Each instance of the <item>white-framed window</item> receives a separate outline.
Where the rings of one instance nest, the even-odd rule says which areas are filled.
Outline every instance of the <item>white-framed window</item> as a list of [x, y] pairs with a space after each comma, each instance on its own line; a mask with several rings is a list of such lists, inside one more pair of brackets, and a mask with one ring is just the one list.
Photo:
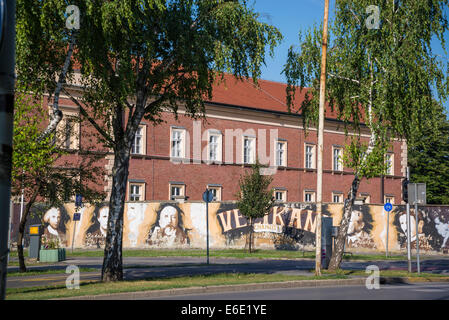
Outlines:
[[71, 149], [71, 138], [72, 134], [73, 120], [69, 118], [65, 121], [65, 137], [64, 147], [67, 149]]
[[386, 195], [385, 194], [384, 201], [386, 203], [394, 204], [394, 196]]
[[287, 166], [287, 142], [278, 140], [276, 143], [276, 165], [280, 167], [284, 167]]
[[394, 154], [392, 153], [387, 153], [385, 156], [385, 162], [387, 167], [386, 174], [389, 175], [394, 175]]
[[274, 197], [276, 202], [286, 202], [287, 200], [287, 190], [279, 189], [275, 189], [274, 192]]
[[342, 161], [343, 149], [340, 147], [333, 146], [333, 170], [336, 171], [343, 171], [343, 165]]
[[62, 149], [75, 150], [79, 149], [79, 143], [80, 127], [78, 115], [72, 112], [63, 112], [63, 119], [58, 123], [54, 142], [60, 145]]
[[174, 158], [185, 158], [185, 129], [179, 128], [172, 128], [171, 133], [171, 157]]
[[362, 200], [364, 204], [369, 204], [370, 202], [370, 195], [366, 193], [362, 193], [361, 192], [360, 197]]
[[331, 202], [336, 203], [343, 203], [343, 193], [337, 192], [333, 192], [332, 195], [332, 199], [333, 201]]
[[176, 183], [170, 183], [170, 187], [169, 185], [170, 191], [170, 200], [183, 199], [185, 198], [185, 186], [184, 184]]
[[304, 191], [304, 201], [307, 202], [315, 202], [315, 191]]
[[129, 198], [128, 196], [129, 201], [144, 201], [145, 199], [145, 183], [139, 182], [134, 182], [130, 181], [129, 184], [129, 193], [128, 191], [129, 196]]
[[305, 168], [310, 169], [311, 169], [315, 168], [315, 155], [314, 157], [315, 151], [315, 145], [311, 144], [305, 144]]
[[221, 201], [221, 191], [222, 187], [217, 185], [208, 185], [207, 187], [213, 195], [213, 200], [211, 201]]
[[140, 125], [136, 131], [136, 132], [132, 146], [131, 151], [132, 154], [145, 154], [146, 133], [146, 126], [142, 125]]
[[208, 137], [207, 154], [207, 160], [213, 163], [221, 163], [222, 161], [222, 134], [219, 132], [213, 131], [209, 131]]
[[251, 164], [255, 163], [255, 144], [256, 140], [254, 137], [244, 136], [243, 139], [243, 163], [246, 164]]

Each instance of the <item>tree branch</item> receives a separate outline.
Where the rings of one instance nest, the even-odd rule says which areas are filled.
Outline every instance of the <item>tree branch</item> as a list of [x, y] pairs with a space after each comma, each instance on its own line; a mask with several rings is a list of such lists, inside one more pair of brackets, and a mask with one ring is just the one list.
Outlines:
[[79, 108], [81, 113], [95, 128], [113, 147], [115, 144], [114, 140], [96, 123], [94, 119], [89, 116], [87, 112], [77, 100], [64, 88], [63, 89], [64, 93], [65, 93], [69, 96], [70, 100], [76, 104]]
[[350, 81], [354, 82], [358, 84], [360, 84], [360, 81], [356, 80], [357, 79], [352, 79], [345, 77], [339, 76], [329, 73], [328, 72], [328, 76], [337, 78]]
[[55, 130], [58, 124], [61, 120], [63, 116], [62, 112], [59, 109], [59, 98], [64, 82], [65, 84], [66, 77], [71, 60], [73, 49], [75, 42], [76, 34], [76, 30], [72, 30], [70, 43], [69, 46], [63, 68], [59, 76], [54, 95], [53, 101], [53, 113], [51, 117], [51, 120], [44, 132], [39, 136], [38, 141], [40, 141], [44, 139]]

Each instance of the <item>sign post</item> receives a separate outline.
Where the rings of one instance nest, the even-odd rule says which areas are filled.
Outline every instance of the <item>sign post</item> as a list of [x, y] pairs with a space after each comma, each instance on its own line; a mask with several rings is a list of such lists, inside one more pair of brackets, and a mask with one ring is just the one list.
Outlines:
[[208, 189], [206, 189], [206, 190], [203, 194], [203, 199], [206, 203], [206, 224], [207, 242], [207, 263], [209, 266], [209, 220], [208, 216], [209, 216], [208, 212], [208, 208], [209, 202], [211, 202], [213, 200], [213, 196], [212, 192]]
[[[419, 275], [420, 273], [420, 266], [419, 247], [419, 222], [418, 203], [417, 198], [416, 196], [414, 200], [415, 210], [415, 219], [416, 233], [415, 238], [416, 236], [416, 245], [417, 263], [417, 271]], [[417, 184], [414, 184], [415, 197], [417, 194], [418, 196]]]
[[77, 212], [80, 207], [82, 207], [82, 195], [77, 194], [75, 198], [75, 211], [76, 211], [73, 216], [74, 226], [73, 231], [72, 242], [72, 246], [71, 250], [73, 254], [74, 243], [76, 228], [76, 222], [81, 220], [80, 219], [81, 213]]
[[384, 205], [384, 209], [387, 213], [387, 225], [386, 242], [386, 257], [388, 257], [388, 250], [389, 232], [389, 219], [390, 211], [392, 210], [392, 206], [391, 203], [387, 203]]
[[[406, 214], [407, 222], [406, 220], [407, 226], [407, 252], [408, 268], [408, 272], [411, 273], [412, 272], [411, 261], [411, 230], [410, 225], [411, 227], [410, 218], [410, 199], [407, 199], [406, 204]], [[410, 169], [408, 166], [406, 171], [407, 177], [407, 181], [411, 180], [410, 179]], [[410, 192], [410, 184], [406, 186], [407, 190], [407, 194], [409, 190]]]
[[416, 244], [417, 264], [417, 271], [420, 275], [420, 267], [419, 244], [419, 219], [418, 204], [426, 204], [426, 183], [411, 183], [410, 186], [410, 193], [409, 197], [410, 201], [414, 204], [415, 210], [415, 214], [416, 236], [415, 234], [416, 240]]

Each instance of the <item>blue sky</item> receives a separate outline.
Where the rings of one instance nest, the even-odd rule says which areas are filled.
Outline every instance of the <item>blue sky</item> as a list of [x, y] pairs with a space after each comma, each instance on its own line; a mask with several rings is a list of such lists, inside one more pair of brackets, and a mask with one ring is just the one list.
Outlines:
[[[263, 68], [262, 79], [282, 82], [286, 82], [285, 76], [280, 74], [286, 61], [288, 49], [291, 45], [299, 45], [298, 34], [300, 30], [305, 30], [316, 24], [320, 24], [323, 18], [324, 12], [324, 0], [255, 0], [254, 5], [255, 10], [260, 13], [263, 21], [275, 26], [280, 30], [284, 37], [282, 42], [275, 50], [275, 55], [273, 59], [267, 55], [266, 62], [267, 66]], [[439, 46], [435, 45], [434, 52], [444, 57], [447, 62], [449, 58]], [[331, 18], [333, 13], [335, 0], [330, 0], [330, 12]], [[447, 51], [449, 52], [449, 32], [445, 35]], [[449, 100], [444, 103], [449, 118]], [[449, 16], [449, 8], [447, 11]]]

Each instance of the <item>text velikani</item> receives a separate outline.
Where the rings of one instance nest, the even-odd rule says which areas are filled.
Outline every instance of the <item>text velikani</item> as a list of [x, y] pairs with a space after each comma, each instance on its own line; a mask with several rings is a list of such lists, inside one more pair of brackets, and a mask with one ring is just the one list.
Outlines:
[[[278, 206], [274, 206], [270, 212], [263, 217], [255, 220], [255, 230], [267, 231], [271, 230], [275, 231], [285, 226], [308, 231], [315, 233], [316, 223], [316, 214], [311, 210], [306, 210], [298, 208], [289, 208]], [[233, 209], [227, 211], [221, 212], [217, 214], [220, 223], [224, 233], [228, 231], [245, 227], [248, 225], [247, 219], [241, 215], [238, 209]], [[261, 224], [261, 228], [258, 228], [257, 224]], [[268, 228], [269, 224], [273, 227]]]

